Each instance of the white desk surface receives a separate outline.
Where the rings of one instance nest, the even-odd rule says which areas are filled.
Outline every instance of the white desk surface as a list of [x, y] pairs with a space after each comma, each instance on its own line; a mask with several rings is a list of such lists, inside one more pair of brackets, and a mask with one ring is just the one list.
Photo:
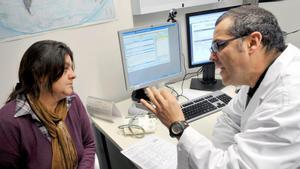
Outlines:
[[[123, 119], [120, 118], [113, 123], [92, 117], [92, 119], [96, 126], [105, 137], [111, 141], [114, 145], [120, 149], [120, 151], [127, 148], [134, 143], [141, 139], [130, 136], [124, 136], [122, 130], [117, 127], [123, 124]], [[212, 131], [217, 118], [222, 112], [215, 113], [190, 123], [190, 125], [206, 137], [211, 138]], [[155, 133], [152, 133], [156, 136], [160, 138], [175, 144], [178, 142], [176, 138], [170, 138], [168, 129], [157, 119], [157, 124]], [[123, 116], [124, 117], [128, 114], [128, 109], [133, 102], [129, 99], [122, 101], [115, 104]], [[197, 95], [199, 96], [211, 93], [207, 91], [203, 91], [188, 89], [189, 81], [184, 83], [184, 90], [183, 95], [192, 91], [193, 95]], [[221, 90], [231, 96], [235, 95], [234, 93], [235, 87], [231, 86], [227, 86]], [[181, 83], [179, 82], [173, 85], [172, 85], [177, 91], [181, 91], [180, 87]], [[149, 135], [151, 134], [146, 134]]]

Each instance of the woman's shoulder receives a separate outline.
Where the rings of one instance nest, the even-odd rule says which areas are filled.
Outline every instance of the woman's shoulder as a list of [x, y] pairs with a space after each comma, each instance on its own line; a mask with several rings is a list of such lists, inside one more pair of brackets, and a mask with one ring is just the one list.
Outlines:
[[7, 128], [14, 128], [18, 126], [18, 123], [16, 123], [16, 118], [14, 117], [16, 113], [16, 101], [14, 100], [5, 104], [0, 110], [0, 128], [7, 130], [9, 129]]
[[16, 100], [13, 100], [9, 102], [4, 105], [0, 110], [0, 120], [2, 120], [2, 118], [11, 118], [15, 115], [16, 111]]

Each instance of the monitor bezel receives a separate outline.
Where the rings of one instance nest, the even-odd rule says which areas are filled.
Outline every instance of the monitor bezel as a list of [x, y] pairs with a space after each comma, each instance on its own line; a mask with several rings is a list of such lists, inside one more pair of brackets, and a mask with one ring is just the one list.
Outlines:
[[193, 58], [192, 54], [191, 33], [192, 33], [190, 30], [190, 19], [188, 18], [195, 16], [209, 14], [219, 12], [225, 12], [233, 8], [236, 8], [241, 6], [242, 5], [238, 5], [234, 6], [226, 7], [223, 8], [219, 8], [204, 10], [185, 14], [186, 26], [187, 45], [188, 61], [188, 67], [191, 68], [202, 67], [200, 66], [214, 64], [214, 62], [209, 60], [208, 58], [208, 60], [201, 63], [193, 64], [192, 62]]
[[[125, 82], [126, 90], [130, 92], [136, 90], [141, 89], [146, 87], [151, 86], [157, 85], [163, 82], [169, 82], [174, 80], [179, 79], [183, 77], [185, 73], [184, 69], [182, 52], [182, 48], [181, 43], [182, 45], [181, 38], [181, 34], [180, 27], [179, 23], [157, 23], [159, 24], [155, 24], [149, 25], [136, 27], [122, 30], [118, 31], [118, 35], [120, 48], [122, 64], [124, 78]], [[159, 79], [154, 81], [152, 81], [138, 85], [131, 86], [129, 83], [128, 71], [127, 70], [127, 65], [125, 57], [124, 49], [124, 45], [122, 42], [123, 39], [122, 34], [124, 33], [146, 29], [151, 28], [164, 26], [168, 26], [169, 25], [176, 25], [178, 40], [179, 45], [178, 49], [180, 54], [179, 56], [180, 66], [180, 72], [171, 76], [164, 78]]]

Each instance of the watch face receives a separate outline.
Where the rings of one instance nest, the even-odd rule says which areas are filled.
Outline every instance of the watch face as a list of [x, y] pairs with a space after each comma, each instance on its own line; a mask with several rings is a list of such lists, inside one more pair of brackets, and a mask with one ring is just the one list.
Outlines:
[[173, 123], [172, 123], [170, 127], [169, 128], [169, 133], [171, 137], [174, 137], [181, 136], [184, 130], [187, 126], [189, 126], [187, 122], [183, 121], [178, 121]]
[[184, 129], [182, 125], [179, 123], [174, 123], [174, 124], [171, 128], [172, 132], [176, 135], [180, 134], [183, 130]]

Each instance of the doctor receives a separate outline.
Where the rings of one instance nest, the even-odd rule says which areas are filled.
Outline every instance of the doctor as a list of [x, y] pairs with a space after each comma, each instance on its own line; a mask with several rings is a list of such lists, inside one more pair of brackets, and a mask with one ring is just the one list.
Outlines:
[[[300, 70], [300, 50], [291, 44], [285, 45], [282, 32], [274, 15], [264, 9], [253, 6], [245, 6], [229, 10], [217, 20], [211, 48], [211, 58], [220, 70], [224, 85], [242, 85], [241, 90], [223, 110], [223, 114], [219, 118], [215, 127], [212, 142], [200, 134], [185, 122], [184, 116], [175, 98], [167, 90], [152, 88], [147, 89], [148, 95], [155, 107], [142, 100], [140, 101], [151, 110], [170, 130], [170, 135], [178, 138], [178, 169], [214, 169], [218, 168], [243, 169], [293, 169], [300, 168]], [[176, 133], [172, 132], [174, 127], [178, 129]]]

